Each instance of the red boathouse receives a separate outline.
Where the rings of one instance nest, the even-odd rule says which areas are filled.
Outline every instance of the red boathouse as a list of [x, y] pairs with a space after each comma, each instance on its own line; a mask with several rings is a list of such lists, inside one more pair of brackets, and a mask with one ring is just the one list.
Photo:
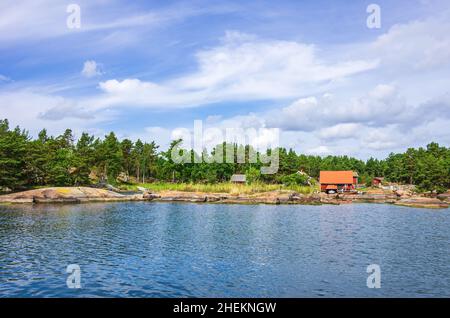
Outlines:
[[358, 182], [358, 176], [357, 172], [351, 171], [320, 171], [320, 178], [319, 176], [320, 187], [322, 192], [339, 191], [350, 191], [355, 190], [356, 186]]

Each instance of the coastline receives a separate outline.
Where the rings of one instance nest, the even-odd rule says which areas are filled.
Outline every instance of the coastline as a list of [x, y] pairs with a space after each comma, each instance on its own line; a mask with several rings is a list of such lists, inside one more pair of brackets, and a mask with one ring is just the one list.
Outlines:
[[71, 204], [95, 202], [153, 201], [158, 202], [179, 202], [233, 204], [270, 204], [315, 205], [330, 204], [334, 205], [360, 203], [381, 203], [420, 208], [435, 209], [444, 209], [449, 207], [450, 197], [448, 192], [438, 198], [432, 198], [415, 195], [401, 195], [393, 193], [331, 194], [319, 193], [303, 194], [290, 190], [279, 190], [249, 194], [210, 193], [204, 192], [193, 192], [166, 190], [154, 192], [146, 191], [138, 193], [125, 194], [103, 189], [84, 187], [50, 187], [8, 194], [0, 195], [0, 204], [21, 204], [62, 203]]

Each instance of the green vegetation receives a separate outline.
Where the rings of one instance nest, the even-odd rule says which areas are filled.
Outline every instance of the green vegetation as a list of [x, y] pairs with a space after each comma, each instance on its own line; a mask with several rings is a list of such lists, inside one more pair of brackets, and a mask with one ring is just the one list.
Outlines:
[[176, 191], [194, 192], [217, 193], [242, 194], [249, 194], [279, 190], [293, 190], [300, 193], [308, 194], [317, 188], [308, 186], [299, 186], [295, 185], [291, 186], [286, 186], [282, 184], [270, 184], [258, 182], [255, 182], [251, 184], [235, 184], [228, 182], [210, 184], [194, 183], [178, 183], [156, 182], [155, 183], [137, 184], [125, 184], [120, 186], [121, 189], [133, 191], [138, 189], [139, 186], [154, 191], [169, 191], [167, 190]]
[[250, 167], [246, 172], [245, 174], [246, 176], [246, 181], [248, 184], [252, 184], [260, 182], [261, 178], [261, 174], [260, 170], [254, 167]]
[[310, 181], [308, 176], [304, 174], [294, 173], [292, 174], [282, 176], [279, 178], [284, 185], [289, 186], [296, 186], [301, 185], [305, 186], [309, 185], [312, 180]]
[[[388, 181], [409, 184], [415, 184], [420, 191], [429, 191], [444, 192], [450, 187], [450, 148], [440, 146], [436, 143], [430, 143], [426, 148], [410, 149], [400, 154], [391, 154], [384, 160], [370, 158], [367, 162], [347, 156], [328, 156], [324, 157], [299, 154], [284, 148], [279, 148], [279, 170], [275, 175], [260, 174], [261, 162], [254, 163], [189, 163], [177, 164], [172, 160], [171, 155], [173, 149], [192, 158], [201, 156], [205, 159], [210, 159], [216, 152], [198, 154], [191, 150], [179, 149], [180, 140], [173, 141], [167, 151], [158, 151], [159, 146], [155, 142], [147, 143], [140, 140], [134, 142], [128, 139], [120, 140], [112, 132], [102, 139], [83, 133], [77, 141], [69, 128], [61, 135], [56, 137], [48, 136], [45, 129], [41, 131], [36, 139], [30, 138], [28, 133], [18, 127], [11, 129], [7, 120], [0, 120], [0, 190], [6, 188], [17, 189], [52, 185], [63, 186], [86, 185], [105, 181], [125, 188], [134, 189], [138, 183], [155, 190], [172, 190], [237, 193], [250, 193], [283, 189], [292, 189], [304, 193], [310, 192], [316, 185], [320, 170], [356, 170], [360, 176], [360, 182], [369, 185], [374, 176], [383, 176]], [[248, 185], [233, 185], [228, 182], [233, 173], [246, 174]], [[225, 145], [225, 149], [232, 148], [236, 156], [237, 149], [245, 149], [247, 157], [251, 149], [251, 146]], [[306, 174], [297, 174], [300, 169]], [[224, 162], [226, 157], [226, 151], [223, 155]]]

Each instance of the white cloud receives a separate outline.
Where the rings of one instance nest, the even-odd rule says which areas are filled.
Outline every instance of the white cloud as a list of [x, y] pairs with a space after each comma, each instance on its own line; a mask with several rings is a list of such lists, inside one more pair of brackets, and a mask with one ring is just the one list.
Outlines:
[[[447, 112], [441, 113], [450, 103], [443, 99], [417, 105], [407, 103], [404, 97], [400, 94], [395, 86], [382, 84], [377, 86], [364, 95], [342, 100], [335, 99], [328, 95], [318, 97], [314, 96], [300, 99], [267, 115], [267, 123], [269, 127], [278, 127], [289, 130], [311, 131], [340, 124], [347, 125], [337, 127], [342, 130], [345, 126], [346, 131], [357, 128], [356, 124], [362, 124], [376, 127], [394, 124], [409, 126], [429, 121], [439, 115], [444, 116], [450, 116]], [[342, 132], [342, 137], [347, 137], [347, 133]]]
[[279, 127], [285, 130], [291, 130], [310, 131], [315, 129], [319, 124], [318, 120], [325, 115], [326, 110], [324, 106], [315, 96], [312, 97], [302, 98], [295, 101], [289, 105], [278, 110], [272, 111], [271, 115], [267, 116], [269, 126], [274, 127]]
[[325, 139], [336, 139], [349, 138], [353, 137], [354, 138], [358, 131], [359, 130], [361, 129], [362, 125], [355, 123], [342, 123], [329, 127], [327, 127], [320, 129], [319, 134], [320, 138]]
[[450, 26], [448, 10], [427, 19], [413, 21], [405, 24], [397, 24], [391, 27], [388, 32], [378, 37], [378, 39], [367, 48], [381, 57], [382, 64], [394, 65], [394, 67], [407, 66], [419, 70], [441, 66], [450, 64]]
[[[123, 105], [157, 108], [173, 107], [178, 108], [198, 106], [218, 102], [230, 101], [299, 99], [298, 103], [281, 111], [292, 115], [316, 107], [316, 113], [328, 118], [330, 109], [321, 110], [328, 97], [323, 96], [316, 106], [313, 101], [302, 101], [299, 97], [314, 95], [324, 91], [346, 90], [351, 96], [360, 86], [386, 81], [386, 78], [396, 78], [395, 82], [378, 86], [366, 96], [348, 101], [348, 105], [338, 107], [333, 111], [340, 121], [345, 117], [364, 118], [366, 122], [393, 121], [397, 120], [397, 116], [409, 117], [405, 109], [408, 96], [399, 97], [399, 90], [403, 92], [409, 89], [409, 95], [430, 97], [425, 93], [436, 91], [435, 84], [429, 81], [424, 81], [425, 76], [431, 72], [450, 65], [450, 26], [448, 13], [444, 13], [436, 17], [395, 25], [373, 42], [356, 44], [352, 46], [337, 47], [331, 51], [323, 51], [314, 45], [292, 41], [271, 40], [235, 31], [228, 31], [219, 45], [198, 51], [195, 55], [196, 61], [196, 70], [165, 81], [145, 81], [135, 78], [121, 80], [113, 79], [103, 82], [99, 86], [105, 94], [99, 104], [103, 107]], [[312, 129], [313, 123], [306, 114], [298, 114], [305, 118], [298, 121], [307, 129]], [[450, 84], [448, 76], [439, 80], [439, 88]], [[290, 118], [292, 128], [297, 129], [299, 124]], [[416, 90], [417, 82], [421, 88], [421, 93]], [[413, 103], [407, 107], [415, 107]], [[358, 82], [363, 77], [363, 83]]]
[[1, 74], [0, 75], [0, 82], [7, 82], [11, 80], [10, 78]]
[[303, 152], [316, 155], [357, 153], [364, 157], [392, 151], [401, 151], [405, 147], [417, 145], [423, 145], [433, 140], [448, 143], [450, 139], [446, 125], [450, 125], [450, 97], [446, 95], [415, 106], [407, 104], [393, 85], [380, 84], [361, 96], [352, 97], [348, 100], [337, 100], [329, 94], [302, 98], [280, 109], [225, 118], [215, 121], [214, 125], [219, 127], [264, 128], [281, 128], [282, 132], [280, 141], [282, 145], [296, 148]]
[[280, 99], [291, 98], [314, 91], [319, 87], [328, 85], [332, 81], [373, 69], [378, 65], [376, 60], [349, 60], [333, 63], [318, 58], [315, 46], [291, 41], [262, 40], [250, 35], [234, 32], [227, 34], [220, 45], [214, 48], [201, 51], [196, 54], [198, 69], [192, 73], [160, 83], [142, 81], [138, 79], [125, 79], [121, 81], [114, 79], [99, 83], [100, 89], [106, 94], [103, 104], [108, 106], [125, 104], [130, 105], [152, 107], [191, 107], [221, 101]]
[[83, 68], [81, 72], [82, 75], [88, 78], [94, 77], [102, 74], [101, 70], [100, 70], [99, 66], [96, 61], [92, 60], [88, 60], [84, 62]]
[[303, 92], [305, 85], [318, 84], [352, 75], [372, 69], [377, 66], [377, 61], [363, 59], [333, 63], [318, 58], [316, 46], [297, 42], [260, 39], [254, 36], [235, 32], [228, 32], [222, 42], [220, 46], [207, 50], [200, 51], [196, 55], [199, 67], [198, 71], [183, 78], [174, 81], [176, 85], [185, 89], [209, 89], [220, 96], [246, 99], [283, 98], [297, 96]]
[[331, 152], [331, 150], [326, 146], [322, 146], [324, 145], [308, 149], [306, 151], [307, 154], [316, 155], [323, 155], [330, 154]]
[[12, 126], [20, 125], [20, 127], [29, 130], [34, 137], [42, 128], [46, 128], [51, 134], [60, 134], [67, 128], [72, 128], [75, 132], [80, 133], [83, 131], [90, 131], [101, 122], [112, 119], [115, 114], [109, 111], [104, 111], [100, 113], [92, 113], [83, 112], [82, 108], [76, 107], [73, 101], [59, 96], [55, 96], [36, 93], [26, 90], [8, 92], [0, 92], [0, 118], [8, 118]]
[[397, 140], [400, 135], [396, 130], [395, 127], [389, 126], [390, 127], [368, 129], [362, 136], [362, 144], [370, 149], [375, 150], [379, 150], [390, 149], [394, 148], [398, 146], [404, 142], [404, 140]]
[[137, 106], [163, 109], [167, 107], [178, 108], [192, 107], [197, 105], [202, 102], [211, 102], [216, 101], [206, 95], [206, 92], [198, 92], [182, 91], [178, 90], [174, 87], [162, 85], [150, 82], [144, 82], [137, 79], [127, 79], [120, 81], [114, 79], [99, 83], [99, 87], [105, 94], [96, 99], [98, 107], [123, 106]]
[[112, 3], [115, 1], [100, 1], [76, 0], [81, 9], [81, 27], [77, 29], [69, 29], [66, 25], [66, 20], [69, 15], [66, 11], [68, 3], [63, 1], [55, 0], [37, 0], [29, 1], [1, 0], [0, 5], [0, 42], [7, 43], [14, 43], [24, 41], [38, 41], [43, 39], [60, 37], [83, 33], [103, 32], [108, 37], [107, 31], [115, 32], [115, 30], [144, 27], [148, 30], [156, 29], [171, 23], [179, 22], [191, 17], [217, 12], [231, 12], [235, 10], [231, 5], [227, 6], [213, 5], [206, 8], [180, 3], [153, 10], [144, 10], [138, 6], [131, 6], [121, 3]]

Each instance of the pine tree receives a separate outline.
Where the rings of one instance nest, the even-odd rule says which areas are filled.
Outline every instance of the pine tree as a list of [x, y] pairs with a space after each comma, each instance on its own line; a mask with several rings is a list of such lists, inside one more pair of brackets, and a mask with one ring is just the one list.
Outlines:
[[89, 176], [91, 172], [91, 170], [95, 164], [95, 158], [94, 154], [95, 150], [94, 145], [94, 136], [91, 136], [87, 133], [82, 133], [82, 134], [76, 145], [75, 155], [74, 162], [76, 169], [74, 173], [74, 183], [77, 185], [88, 185], [90, 182]]
[[24, 179], [25, 163], [26, 165], [25, 157], [27, 149], [28, 134], [24, 131], [21, 131], [18, 126], [13, 130], [9, 130], [9, 122], [6, 120], [0, 120], [0, 187], [4, 187], [15, 188], [25, 183]]

